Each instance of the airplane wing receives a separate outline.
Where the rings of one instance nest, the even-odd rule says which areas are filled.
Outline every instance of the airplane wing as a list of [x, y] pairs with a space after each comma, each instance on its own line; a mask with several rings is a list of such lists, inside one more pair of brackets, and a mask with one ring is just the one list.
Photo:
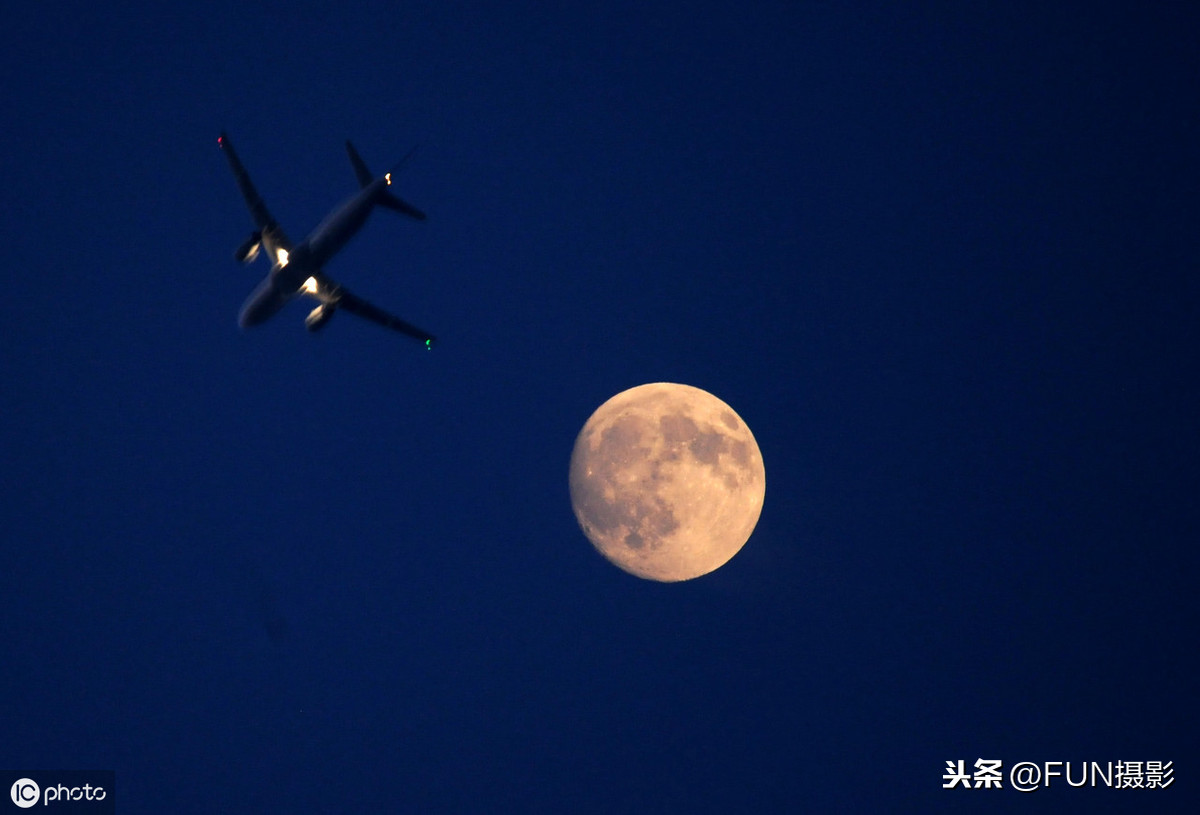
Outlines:
[[293, 246], [269, 211], [253, 184], [248, 173], [240, 161], [226, 133], [222, 132], [218, 138], [218, 143], [226, 157], [234, 176], [235, 180], [253, 219], [260, 232], [267, 234], [273, 244], [290, 252]]
[[[436, 340], [432, 335], [412, 324], [386, 312], [347, 290], [338, 284], [333, 284], [336, 307], [423, 342], [430, 350]], [[330, 284], [327, 278], [324, 283]]]

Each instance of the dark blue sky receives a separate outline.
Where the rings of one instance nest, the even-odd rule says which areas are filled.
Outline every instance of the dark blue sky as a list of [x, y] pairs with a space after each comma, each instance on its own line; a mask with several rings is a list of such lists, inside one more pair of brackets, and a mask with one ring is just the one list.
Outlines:
[[[0, 395], [0, 767], [115, 768], [120, 812], [731, 812], [1003, 810], [1170, 811], [1196, 799], [1195, 606], [1200, 391], [1196, 378], [1200, 201], [1198, 26], [1187, 4], [757, 4], [599, 3], [566, 11], [537, 4], [250, 2], [192, 4], [37, 3], [9, 16], [0, 35], [6, 300]], [[591, 412], [614, 393], [653, 380], [691, 383], [727, 401], [755, 431], [767, 469], [767, 497], [759, 527], [741, 553], [716, 573], [681, 585], [641, 582], [600, 559], [574, 524], [566, 484], [571, 443]], [[235, 314], [266, 267], [239, 268], [230, 255], [252, 226], [215, 141], [226, 128], [269, 206], [296, 240], [356, 187], [343, 139], [380, 170], [420, 144], [400, 179], [401, 194], [431, 215], [423, 225], [379, 213], [327, 270], [354, 290], [439, 335], [435, 352], [345, 316], [309, 337], [298, 304], [258, 330], [239, 332]], [[941, 790], [946, 759], [1175, 761], [1177, 781], [1169, 790]]]

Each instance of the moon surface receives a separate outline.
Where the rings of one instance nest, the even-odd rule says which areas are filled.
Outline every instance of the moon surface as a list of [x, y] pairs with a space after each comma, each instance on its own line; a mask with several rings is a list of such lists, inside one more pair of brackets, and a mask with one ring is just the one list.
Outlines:
[[748, 426], [726, 403], [704, 390], [683, 384], [653, 383], [626, 390], [605, 402], [590, 417], [576, 439], [570, 463], [569, 478], [572, 506], [583, 532], [601, 554], [622, 570], [643, 578], [666, 582], [682, 581], [704, 575], [722, 566], [742, 548], [757, 524], [765, 497], [765, 472], [760, 450]]

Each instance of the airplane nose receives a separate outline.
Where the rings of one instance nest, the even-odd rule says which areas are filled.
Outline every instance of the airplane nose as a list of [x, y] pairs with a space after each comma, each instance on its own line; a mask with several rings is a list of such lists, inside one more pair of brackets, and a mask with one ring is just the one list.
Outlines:
[[238, 320], [239, 326], [243, 329], [263, 323], [281, 309], [287, 298], [272, 285], [272, 280], [269, 276], [259, 284], [247, 299], [241, 309]]

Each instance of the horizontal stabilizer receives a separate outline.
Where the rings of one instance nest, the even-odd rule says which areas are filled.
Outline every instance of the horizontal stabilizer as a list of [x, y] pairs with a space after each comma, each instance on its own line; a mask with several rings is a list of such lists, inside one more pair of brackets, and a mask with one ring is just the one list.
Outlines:
[[426, 214], [422, 211], [389, 192], [385, 192], [384, 196], [378, 201], [379, 205], [388, 208], [412, 218], [423, 221], [427, 219]]
[[349, 140], [346, 140], [346, 147], [349, 158], [354, 168], [355, 173], [361, 187], [365, 188], [371, 184], [374, 178], [365, 164]]

